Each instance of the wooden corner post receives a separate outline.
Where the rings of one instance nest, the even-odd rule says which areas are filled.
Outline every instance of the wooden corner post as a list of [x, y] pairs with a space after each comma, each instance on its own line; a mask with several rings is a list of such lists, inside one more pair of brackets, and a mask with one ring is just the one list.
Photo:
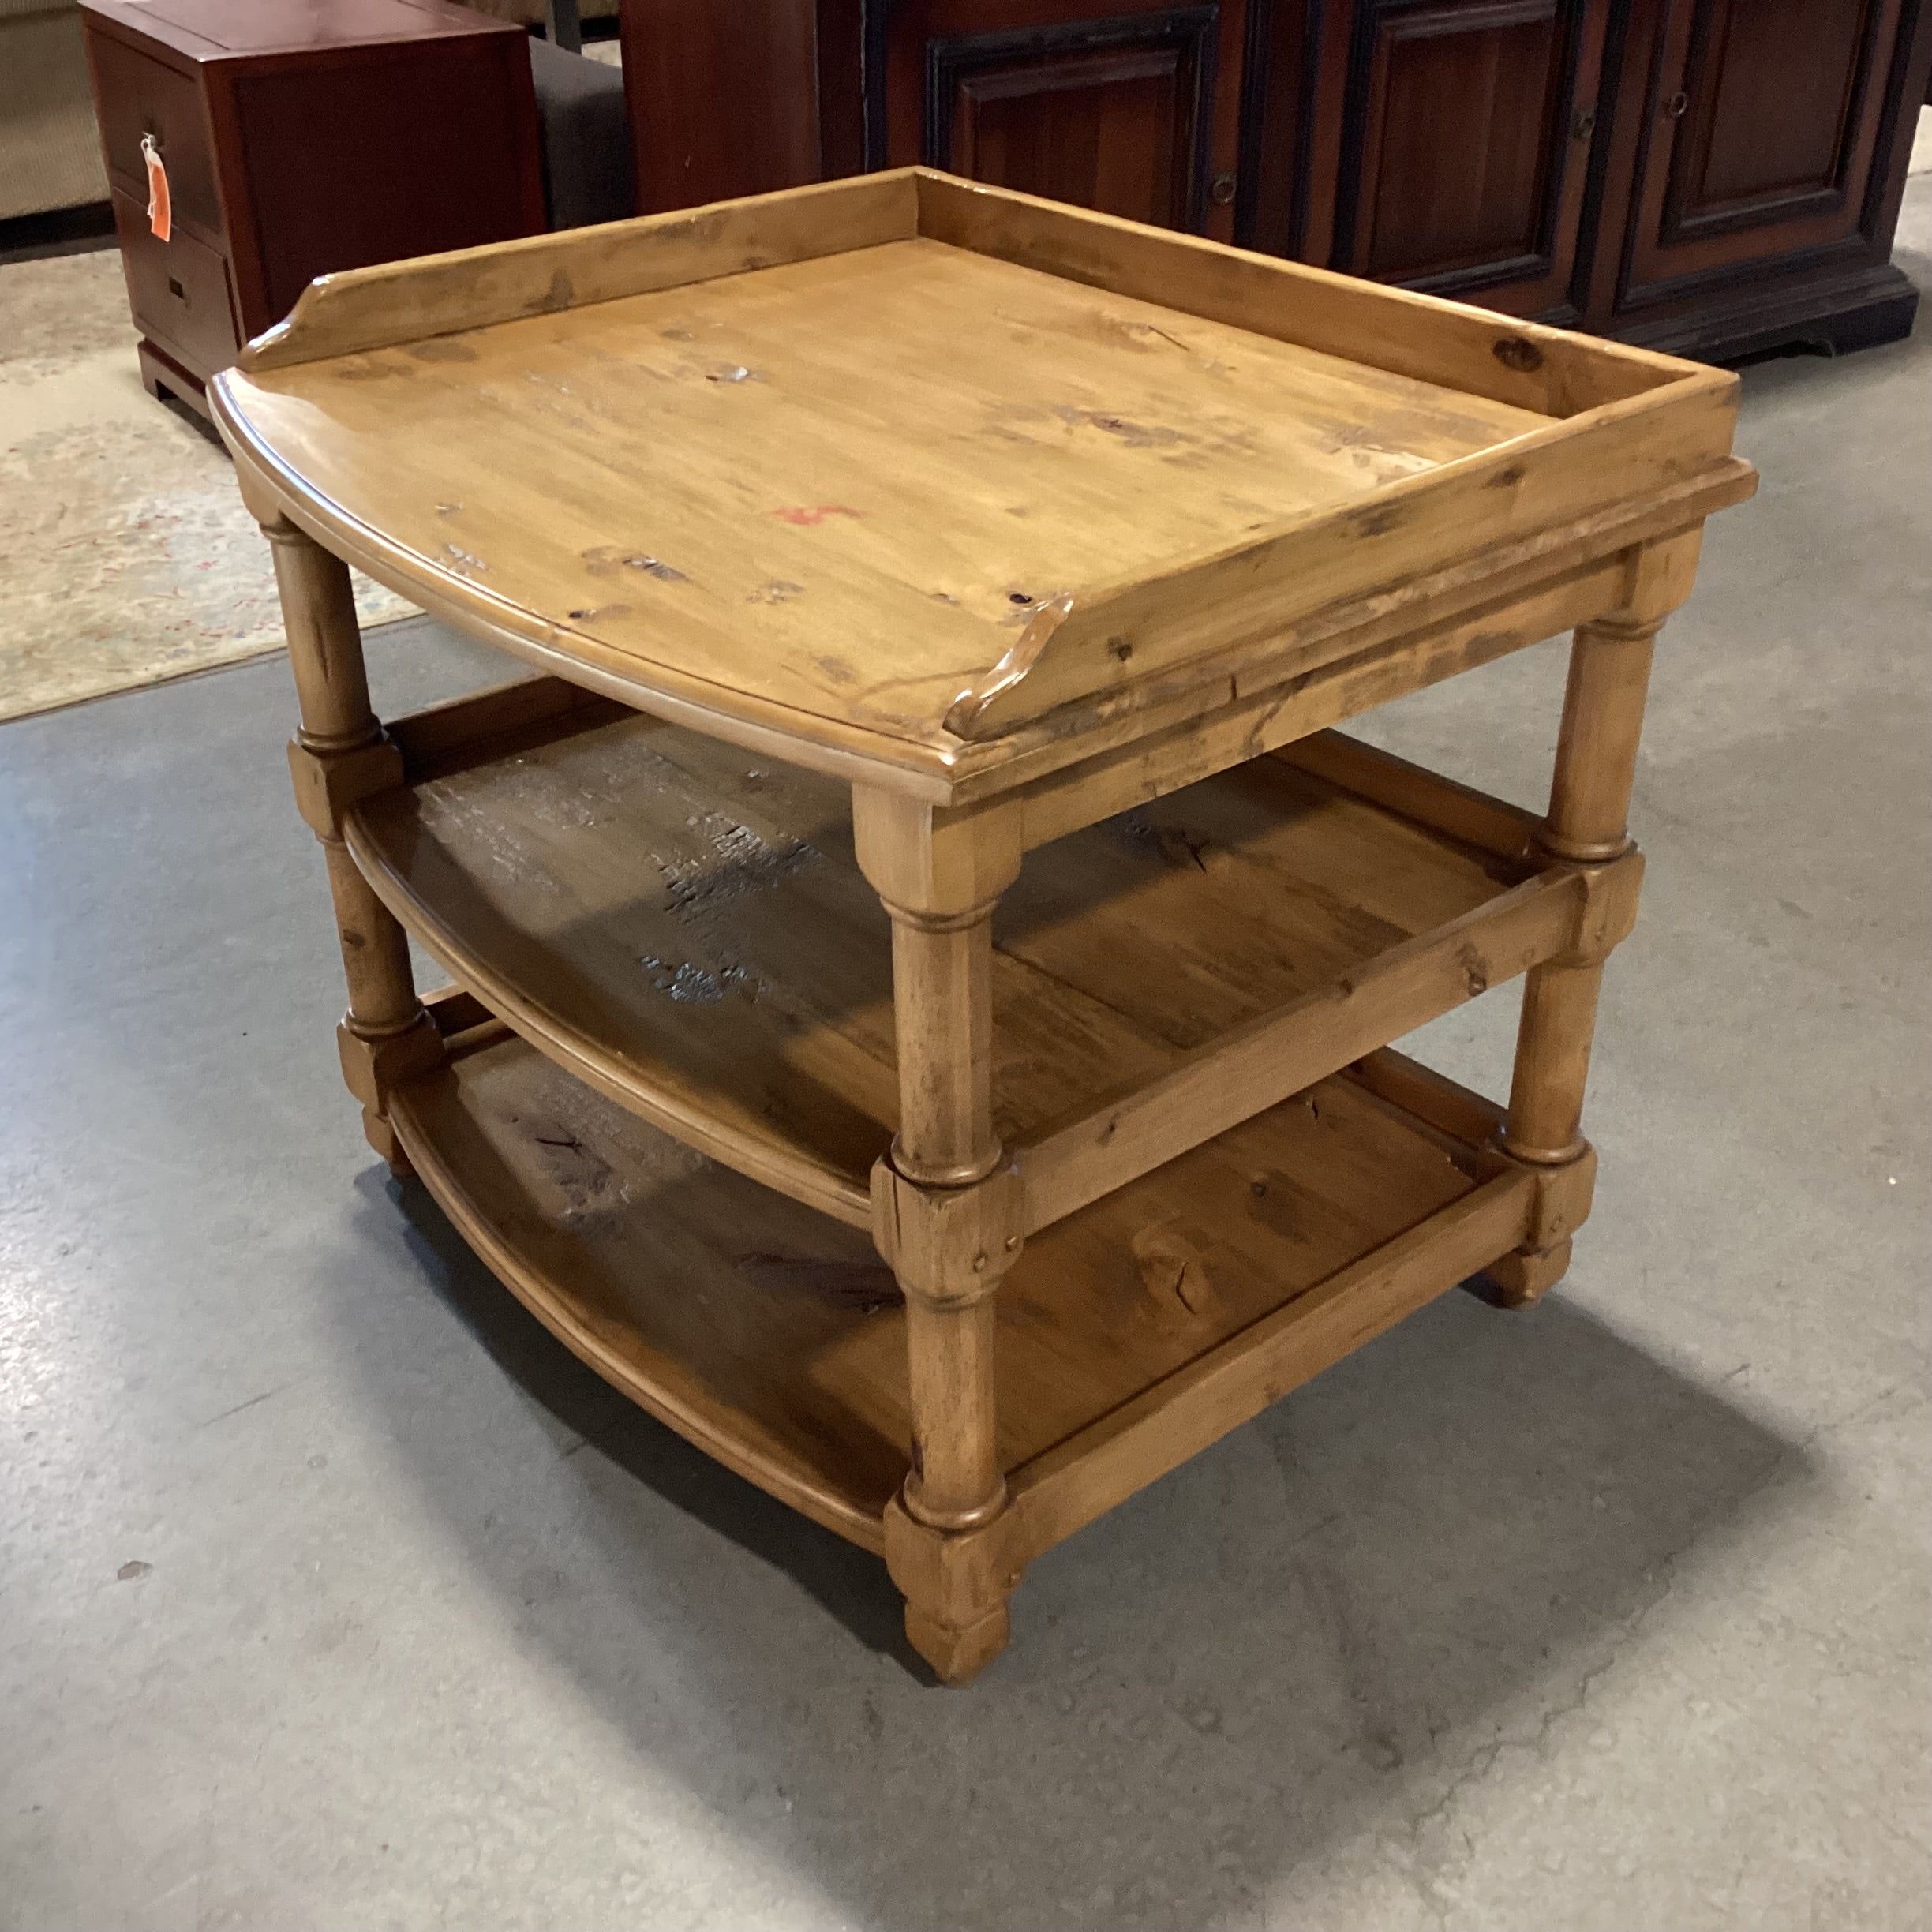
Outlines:
[[1489, 1270], [1489, 1284], [1501, 1305], [1518, 1308], [1535, 1301], [1567, 1271], [1574, 1232], [1589, 1213], [1596, 1160], [1580, 1129], [1604, 963], [1633, 926], [1642, 863], [1627, 826], [1656, 638], [1666, 618], [1688, 597], [1695, 576], [1702, 527], [1638, 548], [1629, 553], [1621, 604], [1575, 632], [1547, 816], [1536, 843], [1544, 856], [1580, 874], [1585, 887], [1577, 933], [1567, 951], [1526, 975], [1503, 1148], [1514, 1159], [1541, 1170], [1542, 1183], [1530, 1241]]
[[900, 1122], [890, 1151], [872, 1174], [875, 1239], [906, 1295], [912, 1465], [900, 1494], [886, 1508], [885, 1531], [888, 1567], [905, 1597], [908, 1637], [945, 1683], [964, 1683], [1004, 1647], [1009, 1631], [1007, 1598], [1020, 1574], [996, 1441], [996, 1291], [1022, 1245], [1018, 1181], [994, 1129], [991, 1085], [991, 917], [998, 897], [1017, 875], [1021, 856], [1017, 818], [1009, 810], [955, 814], [890, 792], [855, 787], [853, 829], [859, 863], [890, 914]]
[[407, 1165], [387, 1114], [387, 1090], [396, 1079], [435, 1062], [441, 1052], [440, 1036], [416, 994], [404, 930], [377, 897], [348, 851], [343, 833], [343, 815], [354, 800], [401, 781], [401, 760], [370, 706], [361, 642], [347, 567], [286, 519], [275, 515], [262, 521], [271, 544], [301, 721], [288, 751], [298, 807], [324, 847], [350, 998], [337, 1038], [345, 1081], [363, 1106], [365, 1129], [371, 1145], [400, 1174]]

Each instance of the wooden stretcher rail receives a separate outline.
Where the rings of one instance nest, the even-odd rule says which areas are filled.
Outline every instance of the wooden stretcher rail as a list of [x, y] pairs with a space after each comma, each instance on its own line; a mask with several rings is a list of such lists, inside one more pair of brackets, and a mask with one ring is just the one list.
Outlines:
[[1339, 723], [1367, 708], [1428, 687], [1577, 627], [1614, 606], [1619, 567], [1612, 563], [1496, 609], [1481, 610], [1421, 634], [1393, 638], [1245, 698], [1234, 695], [1206, 717], [1191, 713], [1084, 762], [1052, 772], [1022, 788], [1019, 798], [1024, 847], [1029, 849]]
[[1525, 1237], [1537, 1196], [1537, 1177], [1519, 1169], [1498, 1176], [1223, 1342], [1119, 1408], [1008, 1475], [1007, 1487], [1018, 1517], [1016, 1540], [1029, 1557], [1054, 1545], [1134, 1492], [1151, 1483], [1425, 1303], [1479, 1272]]
[[385, 734], [402, 754], [404, 783], [414, 784], [442, 777], [590, 729], [629, 714], [629, 708], [559, 676], [541, 675], [507, 681], [387, 722]]
[[1347, 1077], [1462, 1148], [1483, 1148], [1493, 1144], [1507, 1124], [1507, 1109], [1393, 1048], [1384, 1047], [1364, 1057], [1346, 1070]]
[[1324, 730], [1278, 749], [1271, 755], [1428, 829], [1508, 860], [1528, 859], [1543, 822], [1541, 816], [1433, 772], [1335, 730]]
[[1557, 869], [1524, 882], [1464, 917], [1384, 953], [1332, 985], [1293, 1001], [1206, 1043], [1152, 1080], [1088, 1110], [1016, 1150], [1028, 1233], [1046, 1226], [1346, 1066], [1373, 1050], [1563, 952], [1572, 942], [1585, 906], [1584, 889], [1576, 874]]

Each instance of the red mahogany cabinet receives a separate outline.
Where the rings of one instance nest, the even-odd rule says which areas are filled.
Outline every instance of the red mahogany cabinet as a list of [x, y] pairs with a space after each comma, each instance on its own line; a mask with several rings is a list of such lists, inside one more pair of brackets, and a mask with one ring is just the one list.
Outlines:
[[1308, 212], [1297, 253], [1355, 274], [1534, 314], [1560, 309], [1569, 298], [1582, 261], [1588, 184], [1612, 0], [1346, 0], [1329, 7], [1307, 59], [1313, 118], [1320, 132], [1305, 169]]
[[647, 212], [875, 168], [921, 163], [1124, 216], [1234, 238], [1247, 0], [624, 0], [622, 22], [641, 207]]
[[1249, 40], [1254, 70], [1241, 206], [1242, 240], [1265, 249], [1711, 360], [1793, 345], [1837, 350], [1893, 339], [1910, 331], [1918, 292], [1889, 259], [1917, 114], [1932, 67], [1932, 6], [1924, 0], [1257, 0]]
[[1612, 332], [1656, 346], [1699, 353], [1714, 343], [1735, 350], [1792, 338], [1848, 347], [1908, 331], [1917, 292], [1888, 259], [1930, 57], [1926, 7], [1900, 0], [1635, 0], [1619, 86], [1628, 111], [1620, 115], [1609, 200], [1612, 241], [1596, 268], [1589, 313], [1609, 315]]
[[[87, 52], [144, 384], [205, 410], [204, 384], [247, 341], [283, 319], [313, 277], [327, 272], [541, 232], [545, 225], [537, 117], [526, 37], [521, 28], [435, 0], [83, 0]], [[164, 238], [148, 217], [148, 155], [165, 170], [173, 219]]]

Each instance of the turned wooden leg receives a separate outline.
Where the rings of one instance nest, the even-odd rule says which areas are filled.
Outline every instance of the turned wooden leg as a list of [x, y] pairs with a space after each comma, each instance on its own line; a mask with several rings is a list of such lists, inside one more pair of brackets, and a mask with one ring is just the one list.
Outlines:
[[900, 1121], [891, 1151], [873, 1176], [876, 1236], [906, 1295], [912, 1466], [885, 1523], [889, 1567], [907, 1598], [906, 1629], [913, 1646], [947, 1683], [964, 1683], [1003, 1648], [1009, 1634], [1007, 1598], [1018, 1576], [996, 1440], [995, 1329], [998, 1285], [1020, 1249], [1017, 1189], [993, 1127], [991, 1088], [990, 919], [996, 897], [1018, 871], [1018, 845], [1006, 836], [1007, 821], [938, 820], [930, 808], [874, 792], [855, 795], [855, 828], [860, 863], [892, 915]]
[[342, 814], [355, 799], [400, 781], [400, 762], [370, 706], [361, 643], [347, 567], [292, 525], [279, 519], [263, 526], [271, 545], [301, 723], [290, 750], [298, 805], [323, 844], [350, 998], [337, 1037], [346, 1082], [363, 1105], [365, 1128], [371, 1145], [400, 1174], [407, 1165], [388, 1117], [387, 1092], [392, 1082], [440, 1058], [440, 1042], [414, 990], [406, 934], [358, 868], [342, 837]]
[[[1526, 979], [1503, 1151], [1541, 1172], [1543, 1184], [1531, 1241], [1493, 1267], [1478, 1290], [1501, 1306], [1522, 1307], [1536, 1301], [1563, 1275], [1569, 1262], [1571, 1233], [1587, 1213], [1594, 1162], [1582, 1132], [1582, 1116], [1604, 959], [1630, 927], [1641, 863], [1627, 836], [1627, 822], [1654, 646], [1664, 610], [1626, 611], [1580, 627], [1574, 642], [1548, 816], [1537, 843], [1549, 859], [1577, 868], [1585, 885], [1577, 942], [1562, 957], [1531, 969]], [[1659, 603], [1688, 584], [1683, 558], [1663, 545], [1665, 555], [1637, 565], [1632, 575]]]

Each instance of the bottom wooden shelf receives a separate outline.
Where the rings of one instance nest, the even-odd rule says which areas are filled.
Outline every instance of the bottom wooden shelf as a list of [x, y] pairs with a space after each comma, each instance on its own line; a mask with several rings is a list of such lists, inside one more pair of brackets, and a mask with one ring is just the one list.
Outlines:
[[[1035, 1236], [1001, 1286], [998, 1334], [999, 1447], [1028, 1554], [1048, 1546], [1428, 1299], [1500, 1257], [1522, 1237], [1534, 1181], [1482, 1146], [1495, 1110], [1396, 1055], [1384, 1054], [1271, 1110]], [[577, 1080], [459, 996], [438, 1010], [450, 1035], [445, 1064], [400, 1086], [391, 1102], [395, 1132], [422, 1180], [481, 1257], [549, 1327], [598, 1372], [713, 1456], [822, 1523], [875, 1552], [882, 1548], [882, 1512], [907, 1471], [909, 1445], [904, 1319], [895, 1286], [864, 1234], [792, 1201], [665, 1136]]]

